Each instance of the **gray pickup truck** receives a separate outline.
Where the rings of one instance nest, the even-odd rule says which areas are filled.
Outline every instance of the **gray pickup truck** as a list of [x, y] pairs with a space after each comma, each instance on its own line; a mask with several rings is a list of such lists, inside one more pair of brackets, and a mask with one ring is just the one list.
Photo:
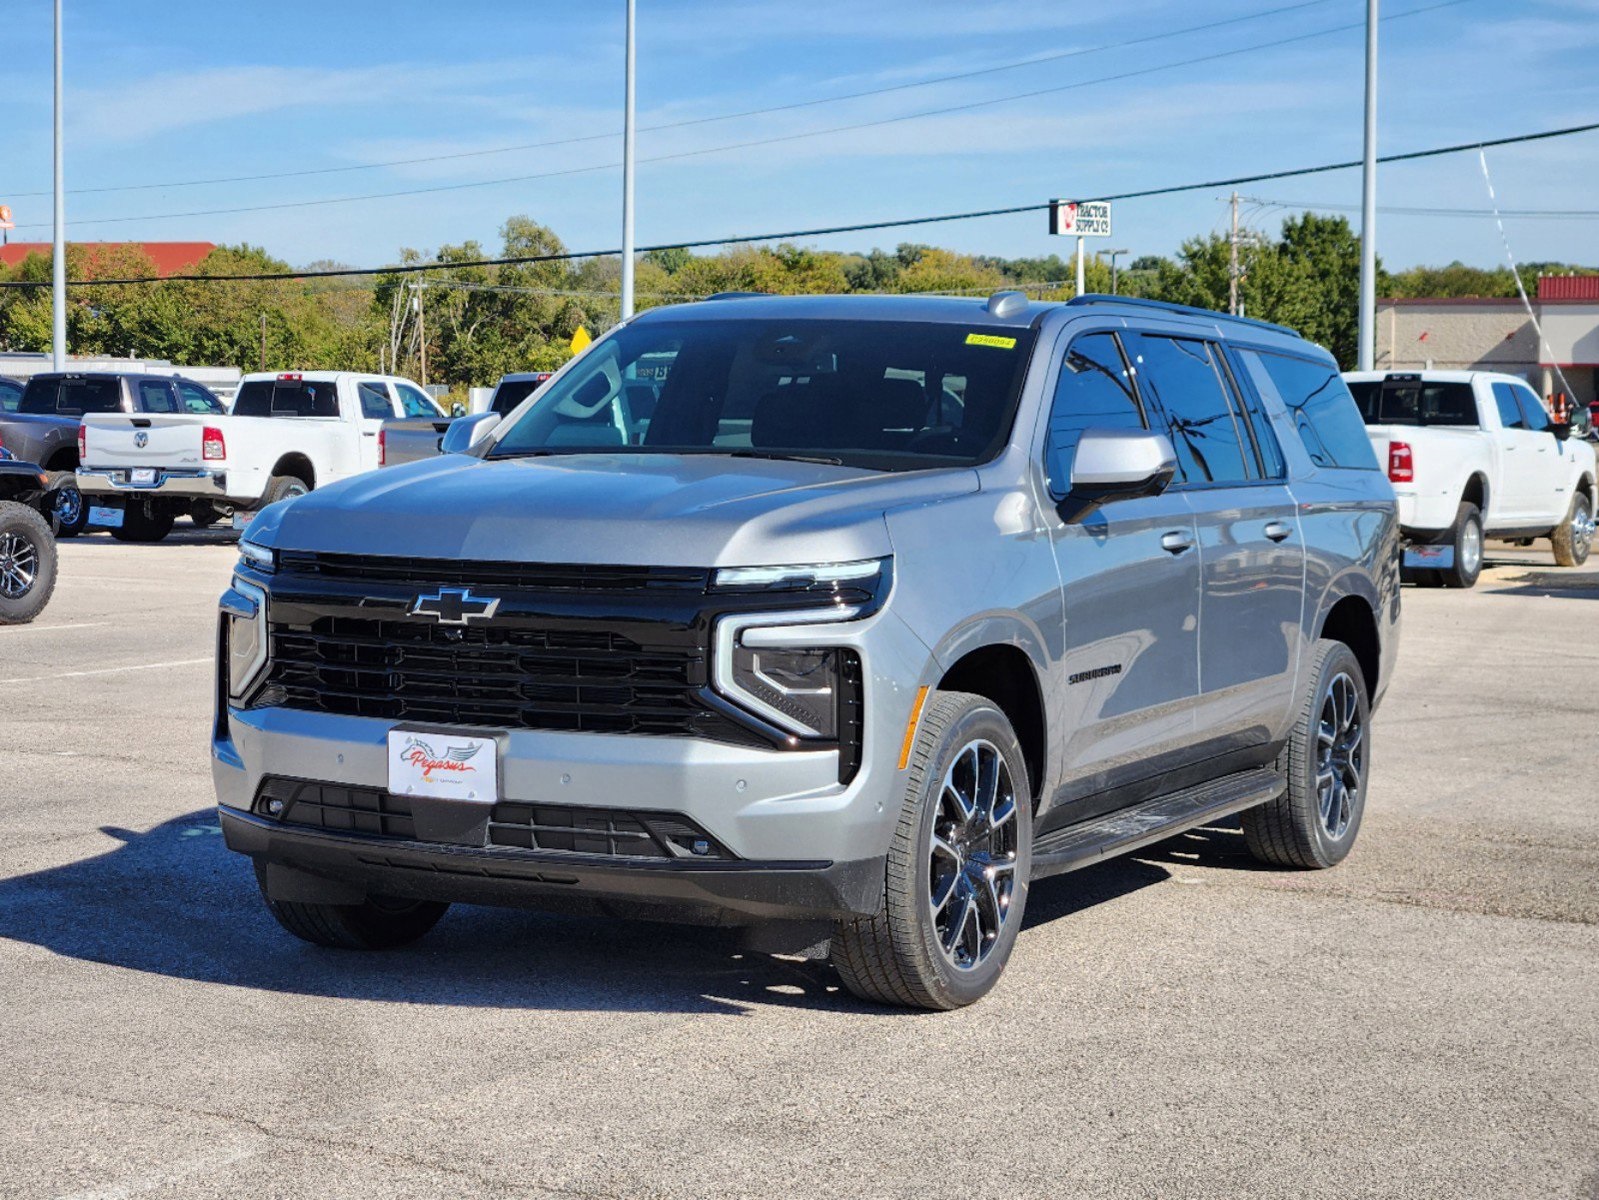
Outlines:
[[996, 983], [1021, 927], [1030, 884], [1239, 813], [1248, 850], [1279, 868], [1328, 868], [1348, 855], [1361, 823], [1371, 768], [1370, 717], [1395, 664], [1400, 604], [1396, 500], [1331, 356], [1284, 328], [1170, 305], [1094, 296], [1054, 305], [1003, 292], [985, 300], [897, 297], [735, 297], [651, 310], [606, 334], [507, 419], [484, 413], [452, 425], [442, 457], [344, 481], [261, 513], [248, 529], [221, 617], [213, 773], [227, 845], [252, 857], [267, 905], [286, 930], [323, 946], [392, 947], [425, 935], [452, 901], [553, 906], [756, 927], [759, 946], [826, 949], [848, 989], [874, 1001], [938, 1009], [974, 1002]]
[[[443, 438], [454, 418], [393, 420], [385, 422], [380, 435], [379, 466], [395, 466], [437, 456], [441, 451]], [[501, 416], [507, 415], [540, 386], [552, 377], [552, 371], [507, 374], [500, 379], [485, 411]]]

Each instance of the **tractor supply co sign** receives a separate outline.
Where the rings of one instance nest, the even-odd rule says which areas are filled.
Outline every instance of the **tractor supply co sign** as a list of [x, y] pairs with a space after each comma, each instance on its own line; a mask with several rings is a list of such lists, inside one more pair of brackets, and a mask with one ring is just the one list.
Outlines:
[[1109, 237], [1111, 233], [1111, 211], [1109, 201], [1077, 202], [1058, 200], [1051, 202], [1049, 211], [1050, 223], [1050, 233], [1054, 235], [1084, 237]]

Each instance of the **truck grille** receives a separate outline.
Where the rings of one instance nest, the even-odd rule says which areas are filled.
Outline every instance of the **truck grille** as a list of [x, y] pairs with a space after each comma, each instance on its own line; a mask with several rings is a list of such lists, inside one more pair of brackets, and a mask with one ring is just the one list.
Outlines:
[[281, 567], [296, 574], [329, 580], [500, 587], [531, 591], [634, 592], [640, 593], [673, 592], [703, 594], [709, 585], [709, 571], [703, 568], [471, 561], [295, 551], [281, 552]]
[[710, 707], [700, 698], [707, 679], [704, 651], [694, 642], [649, 647], [613, 631], [498, 625], [462, 628], [408, 621], [333, 616], [316, 619], [307, 626], [273, 625], [271, 636], [271, 669], [267, 685], [281, 687], [285, 706], [346, 715], [450, 724], [578, 732], [686, 735], [749, 743], [756, 737]]

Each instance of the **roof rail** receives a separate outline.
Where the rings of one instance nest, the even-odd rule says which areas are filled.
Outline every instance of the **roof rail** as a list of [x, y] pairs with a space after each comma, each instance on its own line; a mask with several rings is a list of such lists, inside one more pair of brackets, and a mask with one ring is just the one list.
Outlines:
[[710, 295], [704, 300], [712, 301], [751, 298], [768, 298], [772, 294], [753, 291], [727, 291]]
[[1149, 308], [1186, 316], [1237, 323], [1302, 338], [1302, 334], [1289, 327], [1269, 322], [1181, 304], [1144, 298], [1090, 293], [1077, 296], [1065, 302], [1070, 305], [1118, 304]]

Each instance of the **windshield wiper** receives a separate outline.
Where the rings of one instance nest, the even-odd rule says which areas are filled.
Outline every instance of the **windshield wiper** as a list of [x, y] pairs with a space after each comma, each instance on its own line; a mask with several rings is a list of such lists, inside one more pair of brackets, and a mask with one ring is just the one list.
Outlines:
[[723, 451], [708, 451], [713, 454], [723, 454], [729, 457], [802, 462], [822, 465], [841, 466], [846, 465], [840, 457], [748, 449], [735, 449]]

